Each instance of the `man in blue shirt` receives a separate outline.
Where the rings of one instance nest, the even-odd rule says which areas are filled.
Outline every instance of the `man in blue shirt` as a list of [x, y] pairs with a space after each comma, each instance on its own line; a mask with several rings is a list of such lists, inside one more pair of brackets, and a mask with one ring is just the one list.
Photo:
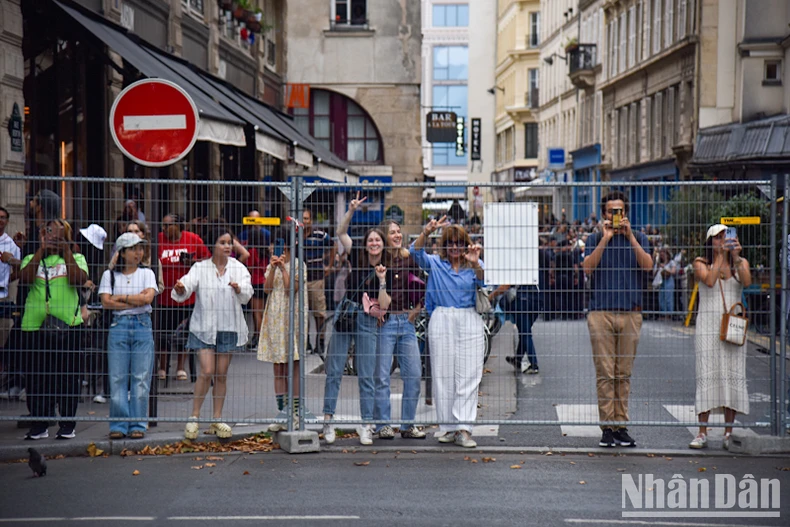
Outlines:
[[[598, 446], [605, 447], [623, 446], [632, 448], [635, 444], [622, 423], [629, 421], [628, 408], [631, 374], [642, 325], [642, 273], [652, 271], [653, 263], [647, 237], [642, 233], [633, 231], [627, 216], [629, 209], [627, 196], [619, 191], [613, 191], [602, 198], [602, 231], [588, 237], [583, 264], [584, 271], [592, 280], [592, 293], [587, 320], [596, 372], [599, 419], [602, 423], [602, 437]], [[610, 423], [620, 423], [614, 431], [615, 425], [606, 426]]]

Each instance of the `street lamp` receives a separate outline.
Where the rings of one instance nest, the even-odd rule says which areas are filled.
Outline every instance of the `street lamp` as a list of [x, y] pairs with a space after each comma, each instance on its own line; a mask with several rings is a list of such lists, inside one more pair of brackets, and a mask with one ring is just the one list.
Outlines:
[[487, 92], [492, 95], [494, 95], [497, 89], [503, 92], [504, 94], [505, 90], [504, 88], [497, 85], [496, 85], [493, 87], [488, 89]]
[[545, 58], [544, 57], [544, 62], [549, 66], [553, 65], [554, 61], [554, 57], [556, 57], [562, 60], [567, 62], [567, 57], [565, 56], [560, 55], [556, 53], [551, 53], [553, 54], [549, 56]]

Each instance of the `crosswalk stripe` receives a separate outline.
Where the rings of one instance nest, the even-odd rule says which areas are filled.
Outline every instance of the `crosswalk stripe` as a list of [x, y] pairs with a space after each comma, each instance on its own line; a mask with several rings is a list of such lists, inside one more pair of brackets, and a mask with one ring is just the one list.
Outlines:
[[[599, 418], [597, 405], [593, 404], [559, 404], [555, 406], [558, 419], [561, 422], [575, 422], [584, 423], [597, 422]], [[602, 434], [600, 427], [595, 425], [561, 425], [561, 431], [564, 436], [575, 437], [598, 437]]]

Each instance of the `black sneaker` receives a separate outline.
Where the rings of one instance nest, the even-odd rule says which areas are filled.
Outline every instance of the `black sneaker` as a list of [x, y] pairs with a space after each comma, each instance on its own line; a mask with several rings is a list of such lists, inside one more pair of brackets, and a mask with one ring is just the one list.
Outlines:
[[621, 428], [613, 433], [613, 437], [616, 444], [622, 447], [635, 447], [636, 445], [634, 440], [630, 436], [627, 432], [627, 428]]
[[601, 439], [599, 442], [599, 447], [607, 447], [607, 448], [615, 446], [615, 441], [613, 432], [611, 428], [604, 428]]
[[507, 363], [512, 365], [514, 368], [519, 369], [521, 368], [521, 361], [515, 356], [506, 356], [505, 359]]
[[56, 439], [64, 440], [69, 439], [76, 437], [74, 428], [70, 427], [65, 427], [61, 426], [56, 435]]
[[30, 429], [26, 435], [24, 440], [34, 440], [45, 439], [49, 437], [47, 429], [39, 430]]

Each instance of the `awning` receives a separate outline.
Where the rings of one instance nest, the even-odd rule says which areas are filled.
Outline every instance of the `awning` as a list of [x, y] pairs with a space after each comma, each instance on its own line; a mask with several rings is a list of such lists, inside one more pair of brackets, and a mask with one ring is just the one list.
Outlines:
[[782, 115], [747, 123], [735, 123], [703, 129], [698, 132], [696, 147], [690, 165], [694, 168], [702, 168], [725, 167], [730, 164], [735, 164], [741, 167], [745, 165], [790, 165], [790, 116]]
[[81, 25], [147, 77], [165, 79], [174, 82], [183, 88], [193, 99], [199, 111], [200, 121], [197, 139], [227, 145], [246, 146], [244, 131], [245, 123], [197, 89], [184, 82], [173, 70], [153, 58], [156, 55], [150, 52], [127, 35], [123, 29], [117, 29], [107, 22], [95, 19], [55, 0], [54, 3]]

